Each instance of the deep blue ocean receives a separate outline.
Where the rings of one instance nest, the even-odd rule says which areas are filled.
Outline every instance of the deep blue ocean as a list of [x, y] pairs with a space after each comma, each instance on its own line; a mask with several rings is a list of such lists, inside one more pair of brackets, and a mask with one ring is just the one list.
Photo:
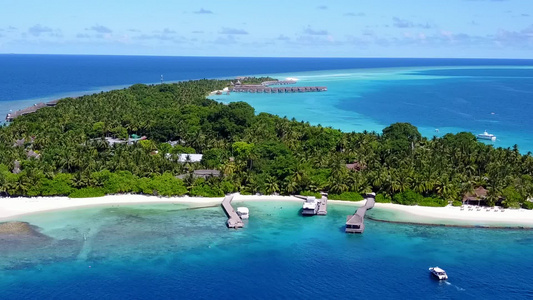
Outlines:
[[222, 57], [172, 57], [136, 56], [31, 55], [0, 54], [0, 102], [7, 101], [35, 99], [67, 94], [74, 94], [131, 85], [137, 83], [160, 83], [160, 75], [164, 75], [164, 81], [176, 81], [207, 78], [227, 78], [246, 75], [349, 69], [389, 68], [440, 66], [533, 66], [533, 60], [449, 59], [415, 59], [373, 58], [356, 59], [344, 58], [244, 58]]
[[[219, 206], [191, 210], [185, 205], [142, 205], [77, 209], [66, 212], [52, 212], [13, 218], [33, 224], [42, 235], [20, 238], [0, 238], [0, 299], [226, 299], [239, 297], [249, 299], [337, 299], [342, 297], [372, 299], [531, 299], [533, 295], [528, 269], [533, 265], [533, 231], [399, 225], [368, 220], [364, 235], [345, 235], [342, 230], [346, 215], [353, 213], [354, 207], [330, 205], [327, 217], [302, 218], [298, 213], [300, 203], [245, 203], [252, 213], [244, 230], [229, 230], [224, 226], [225, 216]], [[296, 77], [299, 85], [326, 85], [328, 92], [274, 95], [260, 94], [235, 94], [212, 97], [220, 102], [247, 101], [259, 112], [267, 112], [349, 131], [378, 130], [394, 122], [405, 121], [415, 124], [425, 136], [464, 131], [479, 133], [486, 130], [499, 136], [494, 146], [509, 147], [517, 143], [522, 152], [533, 151], [533, 121], [531, 117], [533, 94], [533, 60], [392, 59], [242, 58], [90, 56], [0, 55], [0, 115], [37, 102], [125, 87], [135, 83], [158, 83], [162, 74], [166, 82], [204, 78], [228, 78], [247, 75], [271, 75], [277, 78]], [[447, 270], [451, 279], [439, 283], [429, 276], [428, 267], [437, 265]]]
[[46, 55], [0, 55], [0, 120], [8, 112], [29, 106], [41, 101], [48, 101], [67, 96], [75, 96], [126, 87], [136, 83], [159, 83], [161, 74], [166, 82], [206, 78], [231, 78], [248, 75], [268, 75], [278, 78], [295, 77], [299, 79], [299, 85], [324, 85], [328, 87], [328, 93], [317, 93], [261, 95], [235, 94], [213, 98], [222, 102], [245, 101], [255, 107], [257, 112], [266, 112], [332, 127], [347, 131], [379, 131], [394, 122], [409, 122], [417, 126], [423, 135], [429, 137], [465, 131], [477, 134], [486, 130], [498, 137], [494, 147], [511, 147], [516, 144], [523, 153], [533, 150], [533, 122], [531, 117], [533, 89], [533, 60], [450, 59], [338, 58], [257, 58], [114, 56]]

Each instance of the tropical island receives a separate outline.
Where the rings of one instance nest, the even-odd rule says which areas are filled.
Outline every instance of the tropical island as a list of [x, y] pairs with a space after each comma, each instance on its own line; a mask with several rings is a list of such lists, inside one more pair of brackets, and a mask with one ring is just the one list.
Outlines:
[[[498, 205], [507, 208], [533, 208], [533, 203], [527, 200], [533, 195], [533, 157], [520, 154], [517, 146], [507, 149], [497, 148], [478, 142], [472, 133], [448, 134], [441, 138], [428, 139], [421, 136], [416, 127], [407, 123], [394, 123], [380, 132], [347, 132], [263, 113], [256, 114], [251, 106], [243, 102], [224, 104], [205, 98], [210, 92], [230, 86], [230, 80], [198, 80], [171, 84], [151, 85], [137, 84], [125, 89], [60, 100], [55, 107], [44, 107], [33, 113], [18, 117], [9, 125], [0, 128], [0, 192], [5, 197], [65, 196], [83, 198], [126, 193], [165, 196], [221, 197], [229, 193], [279, 195], [316, 195], [320, 192], [327, 192], [330, 199], [360, 201], [363, 193], [376, 192], [376, 202], [426, 206], [464, 205], [464, 201], [475, 201], [486, 206]], [[246, 79], [255, 84], [272, 78]]]

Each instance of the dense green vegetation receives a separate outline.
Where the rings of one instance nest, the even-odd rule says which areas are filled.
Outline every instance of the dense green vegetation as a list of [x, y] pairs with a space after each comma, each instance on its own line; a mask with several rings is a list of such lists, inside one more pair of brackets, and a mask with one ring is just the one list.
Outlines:
[[[44, 108], [35, 113], [17, 118], [11, 125], [0, 128], [0, 192], [13, 196], [24, 195], [69, 195], [76, 197], [118, 193], [139, 193], [161, 195], [179, 195], [220, 196], [229, 192], [295, 194], [305, 192], [313, 194], [323, 191], [347, 200], [359, 199], [359, 194], [372, 191], [378, 193], [377, 201], [424, 205], [444, 205], [450, 201], [460, 201], [465, 194], [480, 186], [487, 188], [489, 203], [494, 203], [502, 196], [506, 207], [533, 206], [526, 199], [533, 195], [533, 158], [529, 155], [521, 155], [516, 147], [509, 149], [494, 148], [478, 142], [471, 133], [448, 134], [442, 138], [429, 140], [422, 137], [414, 126], [406, 123], [396, 123], [384, 129], [382, 133], [344, 133], [340, 131], [263, 113], [256, 115], [253, 108], [242, 102], [226, 105], [204, 98], [209, 92], [229, 86], [229, 81], [201, 80], [188, 82], [150, 86], [138, 84], [125, 89], [60, 101], [55, 108]], [[178, 162], [173, 155], [181, 153], [200, 153], [204, 155], [201, 163]], [[137, 142], [110, 145], [104, 137], [125, 138], [133, 134], [148, 138]], [[192, 171], [205, 168], [221, 170], [221, 176], [204, 179], [193, 176]], [[20, 174], [12, 173], [16, 161], [20, 163]], [[356, 162], [357, 167], [350, 171], [345, 164]], [[30, 150], [39, 154], [38, 159], [27, 155]], [[16, 146], [15, 141], [24, 138], [26, 143]]]
[[267, 81], [277, 81], [277, 79], [270, 77], [247, 77], [241, 80], [240, 79], [242, 85], [257, 85]]
[[330, 194], [328, 195], [328, 199], [336, 200], [355, 201], [359, 201], [364, 199], [363, 196], [356, 192], [344, 192], [340, 194]]

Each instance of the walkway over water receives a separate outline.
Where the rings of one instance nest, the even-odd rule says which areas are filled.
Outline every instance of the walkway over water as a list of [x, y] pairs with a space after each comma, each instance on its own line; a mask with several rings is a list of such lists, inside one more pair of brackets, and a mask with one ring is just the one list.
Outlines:
[[317, 215], [326, 215], [327, 213], [327, 204], [328, 198], [326, 196], [322, 196], [320, 201], [319, 208]]
[[347, 216], [345, 232], [348, 233], [361, 233], [365, 230], [364, 219], [365, 215], [368, 210], [373, 208], [375, 203], [375, 193], [371, 193], [366, 195], [366, 201], [365, 205], [357, 209], [354, 215]]
[[237, 92], [260, 93], [284, 93], [319, 92], [327, 91], [327, 87], [323, 86], [296, 87], [272, 87], [261, 85], [243, 85], [239, 86], [231, 87], [229, 89], [230, 92]]
[[41, 102], [34, 105], [17, 111], [12, 113], [8, 113], [5, 120], [8, 122], [11, 122], [16, 118], [23, 115], [33, 113], [42, 108], [47, 107], [55, 106], [59, 100], [53, 100], [55, 101], [50, 101], [46, 103]]
[[242, 220], [232, 207], [231, 202], [234, 196], [232, 195], [227, 195], [223, 200], [221, 204], [221, 205], [225, 212], [228, 217], [226, 224], [229, 228], [240, 228], [244, 227], [244, 224]]

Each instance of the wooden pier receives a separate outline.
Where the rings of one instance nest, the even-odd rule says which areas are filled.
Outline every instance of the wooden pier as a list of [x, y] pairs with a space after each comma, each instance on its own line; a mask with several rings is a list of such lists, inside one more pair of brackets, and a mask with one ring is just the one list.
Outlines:
[[239, 216], [234, 209], [231, 204], [232, 198], [233, 200], [233, 195], [229, 195], [224, 198], [221, 204], [222, 207], [228, 218], [226, 225], [230, 228], [243, 228], [244, 224], [242, 220]]
[[326, 196], [322, 196], [321, 199], [319, 209], [317, 215], [326, 215], [327, 213], [327, 204], [328, 198]]
[[363, 233], [365, 227], [364, 223], [364, 219], [366, 212], [374, 207], [375, 201], [375, 193], [371, 193], [366, 195], [366, 201], [365, 205], [357, 209], [354, 215], [347, 216], [345, 232], [348, 233]]
[[292, 93], [313, 92], [322, 92], [327, 91], [327, 87], [323, 86], [294, 87], [273, 87], [261, 85], [239, 85], [229, 88], [229, 92], [236, 92], [259, 93]]
[[16, 118], [20, 116], [36, 112], [38, 110], [45, 107], [51, 107], [56, 105], [59, 100], [53, 100], [55, 101], [50, 101], [46, 103], [41, 102], [33, 105], [33, 106], [22, 109], [12, 113], [8, 113], [5, 118], [6, 122], [11, 122]]

